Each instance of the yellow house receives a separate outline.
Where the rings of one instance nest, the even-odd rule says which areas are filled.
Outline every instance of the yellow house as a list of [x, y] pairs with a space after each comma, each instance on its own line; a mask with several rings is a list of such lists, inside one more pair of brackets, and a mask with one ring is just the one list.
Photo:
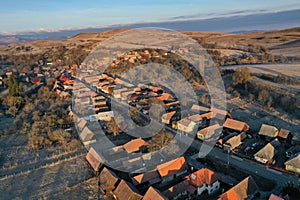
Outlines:
[[285, 169], [289, 171], [295, 172], [300, 174], [300, 154], [295, 157], [291, 159], [286, 162], [285, 163]]
[[177, 122], [177, 129], [184, 132], [192, 132], [195, 127], [197, 124], [191, 120], [187, 118], [185, 118], [181, 119], [181, 120]]

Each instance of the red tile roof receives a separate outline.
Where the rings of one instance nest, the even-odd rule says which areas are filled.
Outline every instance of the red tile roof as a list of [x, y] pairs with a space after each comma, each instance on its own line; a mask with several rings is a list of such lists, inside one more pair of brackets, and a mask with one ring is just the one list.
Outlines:
[[112, 171], [104, 167], [101, 171], [99, 177], [99, 183], [102, 190], [106, 191], [110, 191], [114, 190], [118, 183], [119, 179], [116, 174]]
[[87, 97], [94, 97], [98, 96], [98, 94], [94, 92], [90, 91], [91, 92], [87, 92], [80, 94], [79, 93], [76, 97], [80, 98]]
[[234, 130], [239, 131], [248, 131], [249, 129], [249, 125], [244, 122], [227, 118], [223, 126], [223, 127]]
[[160, 191], [150, 186], [150, 187], [145, 194], [143, 198], [143, 200], [167, 200], [168, 198], [163, 195]]
[[123, 148], [129, 153], [135, 152], [140, 150], [140, 148], [148, 144], [141, 138], [137, 138], [137, 139], [132, 140], [129, 142], [123, 145]]
[[276, 195], [272, 194], [271, 194], [269, 198], [269, 200], [284, 200], [284, 199]]
[[165, 120], [170, 120], [176, 113], [176, 111], [171, 111], [173, 112], [169, 112], [162, 115], [162, 118]]
[[130, 183], [123, 180], [122, 179], [120, 183], [117, 187], [113, 192], [118, 200], [140, 200], [142, 199], [142, 195], [140, 195], [138, 190]]
[[225, 193], [222, 194], [219, 198], [219, 200], [241, 200], [246, 199], [250, 196], [255, 194], [257, 192], [258, 188], [254, 180], [251, 176], [249, 176], [232, 188]]
[[184, 157], [180, 157], [180, 158], [175, 159], [165, 163], [158, 166], [157, 167], [158, 173], [159, 173], [161, 177], [165, 177], [177, 174], [177, 173], [188, 169], [186, 162]]
[[203, 185], [204, 184], [210, 185], [214, 183], [215, 182], [220, 179], [219, 175], [218, 175], [214, 172], [212, 170], [205, 168], [203, 168], [195, 172], [188, 176], [187, 177], [191, 184], [197, 187], [199, 187]]
[[279, 132], [278, 137], [280, 137], [284, 139], [287, 139], [289, 135], [291, 132], [288, 130], [281, 128]]
[[100, 166], [102, 165], [104, 161], [101, 158], [97, 152], [92, 148], [91, 147], [87, 155], [86, 154], [86, 158], [89, 164], [90, 164], [94, 171], [98, 171]]

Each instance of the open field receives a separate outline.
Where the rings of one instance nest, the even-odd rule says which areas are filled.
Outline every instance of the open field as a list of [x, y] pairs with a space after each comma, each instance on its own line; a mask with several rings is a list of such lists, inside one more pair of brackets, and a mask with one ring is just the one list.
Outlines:
[[84, 156], [79, 156], [64, 161], [60, 161], [56, 163], [43, 167], [38, 168], [27, 172], [12, 176], [1, 178], [0, 188], [0, 192], [1, 198], [6, 199], [37, 199], [48, 198], [59, 193], [64, 193], [67, 189], [84, 182], [93, 176], [93, 174], [86, 162]]

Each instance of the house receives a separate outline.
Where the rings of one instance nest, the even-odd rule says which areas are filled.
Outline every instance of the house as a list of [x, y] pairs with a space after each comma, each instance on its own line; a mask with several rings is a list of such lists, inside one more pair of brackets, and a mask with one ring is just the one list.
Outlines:
[[292, 139], [291, 144], [294, 145], [300, 145], [300, 133], [294, 133], [292, 137]]
[[178, 158], [162, 164], [157, 166], [157, 170], [162, 180], [162, 182], [167, 182], [172, 180], [176, 177], [177, 177], [181, 176], [187, 172], [188, 168], [184, 157], [183, 156]]
[[212, 119], [213, 115], [212, 116], [212, 112], [208, 112], [203, 114], [202, 114], [199, 116], [203, 119], [209, 120]]
[[171, 102], [166, 101], [165, 104], [166, 111], [174, 111], [180, 104], [180, 102], [178, 101], [169, 101]]
[[200, 106], [195, 104], [191, 107], [191, 111], [197, 113], [201, 114], [206, 113], [210, 110], [209, 108], [202, 106]]
[[120, 88], [116, 89], [116, 87], [113, 91], [113, 97], [116, 98], [121, 99], [121, 93], [129, 90], [126, 88]]
[[185, 180], [173, 186], [162, 192], [163, 195], [167, 197], [167, 198], [171, 200], [180, 199], [187, 199], [188, 192], [187, 191], [189, 185], [189, 181], [187, 180]]
[[202, 122], [202, 118], [201, 115], [197, 114], [194, 115], [190, 116], [189, 115], [188, 119], [198, 124], [200, 124]]
[[258, 134], [262, 136], [265, 136], [269, 138], [274, 138], [278, 136], [278, 132], [279, 133], [277, 128], [273, 126], [265, 124], [262, 124], [262, 125]]
[[191, 120], [187, 118], [184, 118], [180, 120], [177, 123], [177, 129], [181, 131], [189, 133], [193, 131], [196, 126], [196, 123]]
[[89, 151], [86, 156], [86, 159], [95, 172], [98, 172], [101, 167], [102, 166], [104, 162], [100, 155], [96, 152], [94, 148], [91, 147]]
[[238, 147], [242, 144], [242, 142], [247, 136], [245, 132], [243, 132], [230, 138], [226, 141], [225, 142], [223, 146], [225, 150], [232, 150]]
[[124, 101], [128, 101], [130, 99], [131, 95], [132, 95], [136, 92], [132, 91], [124, 91], [126, 92], [122, 92], [121, 95], [121, 100]]
[[188, 176], [187, 175], [187, 180], [189, 180], [190, 184], [194, 187], [197, 195], [201, 195], [204, 191], [207, 191], [209, 195], [212, 194], [217, 191], [220, 187], [220, 181], [219, 183], [220, 176], [211, 170], [206, 168], [203, 168], [199, 170], [195, 172], [194, 172]]
[[260, 150], [255, 154], [254, 153], [254, 157], [258, 162], [265, 163], [263, 164], [273, 162], [274, 157], [277, 153], [276, 146], [279, 146], [276, 144], [274, 144], [280, 141], [273, 140], [277, 142], [270, 142], [267, 144]]
[[31, 78], [31, 83], [37, 85], [41, 84], [41, 80], [43, 80], [39, 77], [34, 77], [36, 78]]
[[164, 101], [173, 99], [173, 96], [171, 94], [167, 93], [163, 93], [159, 96], [155, 98], [158, 100]]
[[[133, 171], [138, 170], [144, 167], [145, 166], [142, 157], [138, 157], [131, 159], [130, 158], [130, 157], [124, 157], [117, 160], [116, 160], [115, 164], [118, 164], [118, 167], [120, 167], [115, 169], [124, 170], [129, 171], [127, 170]], [[130, 160], [127, 160], [128, 159]]]
[[160, 191], [151, 186], [150, 186], [146, 193], [145, 194], [143, 198], [143, 200], [168, 200], [168, 198], [163, 195]]
[[96, 142], [95, 136], [93, 132], [86, 126], [81, 132], [79, 136], [84, 145], [87, 146], [91, 144]]
[[78, 124], [77, 122], [77, 128], [80, 130], [78, 131], [82, 131], [87, 124], [87, 121], [85, 119], [81, 118], [79, 122]]
[[152, 185], [161, 181], [159, 173], [158, 174], [157, 170], [151, 170], [153, 171], [148, 171], [144, 173], [137, 175], [132, 178], [132, 181], [134, 185], [138, 185], [146, 183], [150, 183], [148, 184]]
[[77, 98], [85, 98], [89, 97], [94, 98], [100, 95], [98, 95], [98, 94], [92, 91], [87, 92], [81, 93], [76, 95]]
[[171, 120], [172, 118], [176, 113], [176, 111], [171, 111], [173, 112], [170, 112], [163, 114], [161, 118], [163, 123], [167, 124], [171, 124]]
[[111, 121], [114, 116], [113, 111], [107, 111], [105, 112], [100, 112], [96, 114], [96, 118], [99, 120], [104, 121]]
[[134, 85], [130, 83], [120, 79], [121, 78], [116, 78], [114, 81], [116, 85], [122, 85], [128, 88], [134, 87]]
[[112, 171], [104, 167], [101, 171], [98, 178], [99, 182], [99, 185], [102, 192], [105, 193], [112, 191], [116, 188], [120, 181], [116, 174]]
[[129, 142], [123, 145], [123, 148], [129, 153], [137, 152], [138, 151], [143, 150], [141, 149], [147, 145], [147, 144], [142, 138], [138, 138], [133, 140], [132, 140]]
[[295, 172], [299, 174], [300, 174], [300, 154], [297, 155], [293, 158], [289, 160], [284, 163], [285, 165], [285, 169], [289, 171]]
[[219, 198], [219, 200], [240, 200], [249, 199], [253, 199], [255, 195], [258, 191], [258, 187], [254, 180], [251, 176], [249, 176], [226, 192], [222, 194]]
[[113, 192], [114, 196], [116, 200], [141, 200], [143, 196], [142, 196], [136, 188], [130, 183], [123, 180], [121, 180], [121, 181], [117, 187]]
[[249, 125], [247, 123], [240, 121], [228, 118], [227, 118], [224, 124], [223, 123], [223, 127], [231, 130], [236, 131], [242, 132], [243, 131], [245, 132], [249, 130]]
[[224, 120], [226, 118], [232, 118], [231, 114], [227, 111], [225, 110], [220, 109], [212, 107], [213, 108], [210, 108], [211, 113], [212, 111], [212, 117], [220, 120]]
[[278, 134], [278, 138], [285, 141], [285, 142], [290, 143], [291, 141], [293, 136], [292, 135], [290, 131], [285, 129], [281, 128]]
[[282, 198], [274, 194], [271, 194], [268, 200], [284, 200], [284, 198]]
[[218, 124], [214, 124], [214, 125], [207, 127], [198, 131], [197, 134], [197, 138], [201, 140], [205, 140], [210, 138], [214, 136], [216, 134], [218, 134], [218, 131], [221, 130], [221, 126]]

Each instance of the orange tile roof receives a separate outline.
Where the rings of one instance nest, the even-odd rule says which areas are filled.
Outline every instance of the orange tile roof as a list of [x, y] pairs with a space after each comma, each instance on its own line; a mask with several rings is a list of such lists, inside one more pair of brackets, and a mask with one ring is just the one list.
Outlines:
[[246, 199], [250, 196], [256, 193], [258, 189], [258, 187], [255, 182], [253, 178], [250, 176], [249, 176], [243, 180], [225, 193], [222, 194], [219, 198], [219, 200], [242, 200]]
[[145, 194], [143, 198], [143, 200], [167, 200], [168, 198], [163, 195], [160, 191], [156, 189], [151, 186], [150, 187]]
[[208, 113], [201, 114], [200, 116], [203, 120], [204, 118], [211, 119], [212, 117], [212, 112], [208, 112]]
[[104, 167], [101, 171], [99, 177], [99, 183], [102, 190], [111, 190], [115, 189], [116, 186], [119, 179], [116, 174], [112, 171]]
[[180, 157], [180, 158], [175, 159], [157, 166], [158, 173], [159, 173], [161, 177], [165, 177], [169, 176], [174, 175], [179, 172], [182, 171], [187, 170], [188, 168], [184, 157]]
[[202, 106], [194, 104], [191, 108], [191, 110], [196, 111], [208, 112], [209, 110], [209, 108]]
[[142, 138], [139, 138], [132, 140], [129, 142], [123, 145], [123, 148], [129, 153], [135, 152], [140, 150], [141, 147], [147, 145], [147, 144]]
[[188, 176], [187, 177], [191, 184], [198, 187], [203, 185], [204, 184], [210, 185], [214, 183], [215, 182], [220, 179], [219, 175], [218, 175], [214, 172], [212, 170], [205, 168], [203, 168], [195, 172]]
[[173, 112], [169, 112], [162, 115], [162, 118], [166, 120], [168, 120], [172, 118], [176, 112], [177, 111], [171, 111]]
[[286, 139], [287, 139], [290, 133], [290, 131], [285, 129], [281, 128], [279, 132], [278, 137], [280, 137]]
[[118, 200], [138, 200], [142, 199], [142, 195], [140, 195], [138, 190], [130, 183], [123, 180], [122, 179], [118, 186], [113, 192]]
[[89, 164], [90, 164], [94, 171], [98, 171], [100, 166], [102, 165], [104, 161], [101, 158], [97, 152], [92, 148], [91, 147], [87, 155], [86, 154], [86, 158]]
[[249, 125], [244, 122], [227, 118], [223, 126], [223, 127], [238, 131], [248, 131], [249, 129]]
[[191, 120], [187, 118], [184, 118], [182, 119], [181, 120], [176, 123], [178, 123], [182, 125], [187, 127], [187, 125], [188, 127], [191, 122]]
[[198, 131], [197, 134], [197, 135], [210, 136], [214, 134], [215, 134], [216, 130], [220, 128], [221, 126], [219, 124], [216, 124], [212, 125]]
[[233, 118], [232, 117], [228, 111], [219, 109], [217, 108], [212, 107], [211, 109], [210, 109], [212, 113], [214, 118], [218, 118], [218, 116], [221, 116], [222, 118], [228, 116], [229, 118]]
[[202, 120], [202, 119], [201, 115], [197, 114], [190, 116], [187, 118], [191, 120], [191, 121], [198, 122]]

